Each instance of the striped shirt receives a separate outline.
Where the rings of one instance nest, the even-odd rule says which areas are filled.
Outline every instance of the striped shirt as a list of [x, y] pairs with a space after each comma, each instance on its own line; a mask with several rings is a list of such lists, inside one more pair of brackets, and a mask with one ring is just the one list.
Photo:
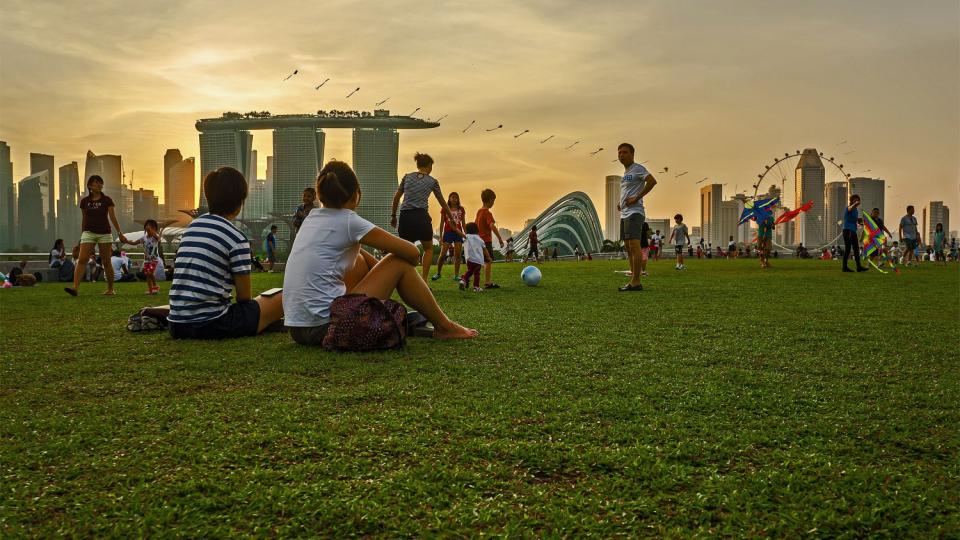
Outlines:
[[175, 259], [173, 280], [169, 294], [170, 312], [167, 320], [174, 323], [202, 323], [221, 317], [229, 307], [234, 286], [233, 275], [251, 274], [251, 254], [249, 242], [243, 233], [228, 220], [220, 216], [207, 213], [192, 221], [183, 235]]
[[431, 192], [435, 193], [438, 197], [442, 198], [442, 194], [440, 188], [438, 180], [429, 175], [417, 172], [412, 172], [405, 175], [401, 180], [398, 190], [404, 193], [403, 203], [400, 208], [401, 211], [412, 209], [428, 209], [428, 200]]

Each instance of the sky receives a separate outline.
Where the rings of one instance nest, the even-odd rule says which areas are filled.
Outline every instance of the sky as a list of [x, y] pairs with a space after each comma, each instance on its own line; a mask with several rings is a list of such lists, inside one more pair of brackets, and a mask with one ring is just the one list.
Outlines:
[[[624, 170], [615, 160], [617, 143], [630, 142], [659, 182], [645, 202], [651, 219], [683, 213], [691, 225], [699, 225], [699, 180], [724, 184], [724, 197], [747, 190], [773, 157], [812, 146], [841, 162], [855, 176], [880, 177], [888, 182], [886, 213], [899, 216], [904, 206], [942, 199], [960, 217], [960, 5], [956, 0], [913, 2], [873, 0], [787, 2], [777, 0], [683, 1], [412, 1], [145, 2], [5, 0], [0, 38], [0, 139], [11, 145], [15, 182], [29, 174], [29, 152], [54, 154], [57, 165], [84, 160], [85, 153], [120, 154], [135, 186], [162, 192], [162, 159], [166, 148], [180, 148], [184, 156], [200, 156], [194, 121], [232, 111], [268, 110], [274, 114], [307, 113], [320, 109], [370, 110], [383, 98], [391, 112], [435, 119], [448, 114], [438, 129], [400, 131], [400, 173], [414, 169], [414, 152], [431, 153], [444, 192], [458, 191], [469, 212], [479, 207], [479, 192], [488, 186], [499, 193], [494, 213], [501, 225], [515, 230], [566, 193], [582, 190], [592, 197], [603, 222], [604, 177]], [[350, 161], [350, 130], [328, 130], [326, 157]], [[272, 147], [270, 131], [253, 131], [261, 178]], [[827, 181], [840, 179], [839, 172], [827, 171]], [[313, 88], [326, 78], [332, 79], [319, 91]], [[296, 68], [300, 74], [283, 81]]]

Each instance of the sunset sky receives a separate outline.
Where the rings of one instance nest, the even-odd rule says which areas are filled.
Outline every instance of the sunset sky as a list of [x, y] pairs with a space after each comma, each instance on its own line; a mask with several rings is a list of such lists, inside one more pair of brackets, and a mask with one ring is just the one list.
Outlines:
[[[661, 182], [647, 200], [648, 216], [657, 218], [683, 212], [695, 226], [699, 220], [698, 181], [704, 177], [744, 190], [776, 155], [813, 146], [845, 163], [851, 173], [888, 180], [887, 214], [898, 218], [906, 204], [943, 200], [955, 212], [953, 230], [960, 224], [960, 8], [957, 1], [594, 1], [407, 1], [136, 2], [7, 0], [3, 3], [0, 39], [0, 139], [11, 145], [15, 182], [29, 174], [29, 152], [55, 154], [56, 165], [83, 160], [86, 152], [122, 154], [128, 176], [135, 169], [134, 186], [162, 190], [162, 158], [166, 148], [180, 148], [184, 156], [199, 156], [195, 120], [228, 111], [270, 110], [273, 114], [314, 112], [318, 109], [369, 110], [384, 97], [391, 112], [430, 118], [448, 115], [439, 129], [401, 132], [401, 170], [412, 170], [414, 151], [431, 153], [444, 191], [459, 191], [469, 210], [478, 208], [480, 190], [491, 186], [499, 196], [495, 213], [501, 225], [515, 229], [561, 195], [578, 189], [590, 194], [602, 215], [603, 176], [623, 172], [615, 160], [617, 142], [630, 141]], [[350, 160], [350, 132], [328, 129], [326, 157]], [[253, 132], [262, 177], [272, 145], [269, 131]], [[505, 129], [488, 134], [483, 130], [502, 123]], [[472, 119], [478, 122], [467, 134], [460, 132]], [[313, 88], [327, 77], [332, 79], [318, 92]], [[299, 75], [281, 82], [295, 68]]]

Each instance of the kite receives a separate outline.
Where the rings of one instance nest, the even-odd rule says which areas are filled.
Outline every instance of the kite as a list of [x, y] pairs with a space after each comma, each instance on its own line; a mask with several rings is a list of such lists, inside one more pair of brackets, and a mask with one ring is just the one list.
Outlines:
[[809, 211], [813, 206], [813, 201], [811, 200], [806, 203], [800, 207], [794, 210], [787, 211], [785, 212], [777, 218], [774, 224], [776, 225], [782, 223], [790, 221], [796, 217], [801, 213]]
[[472, 120], [468, 126], [463, 130], [462, 129], [462, 133], [464, 133], [472, 127], [476, 122], [476, 120]]
[[387, 98], [375, 104], [375, 106], [380, 106], [387, 102], [390, 98], [390, 97]]
[[779, 198], [776, 197], [768, 199], [759, 199], [754, 201], [750, 201], [746, 203], [737, 226], [744, 224], [748, 221], [753, 220], [759, 223], [765, 219], [772, 216], [772, 211], [775, 206], [779, 202]]
[[298, 69], [295, 69], [293, 72], [284, 79], [282, 80], [284, 81], [288, 80], [294, 76], [298, 74]]
[[610, 162], [613, 163], [618, 162], [619, 160], [619, 158], [615, 158], [617, 159], [614, 159]]
[[540, 144], [543, 144], [548, 141], [555, 137], [552, 135], [541, 141], [540, 140]]
[[330, 79], [328, 78], [321, 83], [315, 87], [315, 90], [318, 90], [326, 84]]
[[882, 230], [870, 216], [869, 214], [863, 213], [863, 226], [862, 253], [864, 257], [869, 257], [872, 253], [881, 249], [883, 244], [886, 242], [886, 238]]
[[675, 175], [675, 178], [678, 178], [683, 176], [687, 174], [688, 174], [689, 171], [685, 171], [679, 174]]
[[492, 128], [484, 130], [487, 132], [490, 132], [498, 130], [503, 128], [503, 125], [501, 124], [497, 125], [499, 126]]
[[600, 147], [602, 148], [599, 148], [595, 151], [590, 153], [590, 155], [595, 155], [604, 150], [604, 148]]
[[346, 98], [349, 98], [361, 89], [358, 86], [357, 88], [347, 95]]
[[448, 116], [448, 114], [444, 114], [436, 120], [435, 121], [435, 122], [439, 122]]
[[515, 139], [529, 132], [529, 131], [527, 128], [520, 133], [514, 136]]
[[572, 148], [574, 146], [578, 144], [579, 144], [580, 140], [576, 141], [564, 149], [568, 150]]
[[418, 107], [407, 116], [412, 116], [422, 108]]
[[698, 184], [702, 183], [708, 179], [709, 178], [705, 177], [699, 181], [696, 182], [696, 184]]

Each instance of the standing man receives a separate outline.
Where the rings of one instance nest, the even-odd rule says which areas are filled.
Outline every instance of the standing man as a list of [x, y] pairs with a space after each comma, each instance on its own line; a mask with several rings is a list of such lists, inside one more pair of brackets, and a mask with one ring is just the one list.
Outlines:
[[640, 282], [642, 253], [640, 243], [643, 233], [643, 225], [645, 221], [645, 211], [643, 201], [643, 197], [649, 193], [657, 183], [656, 179], [641, 165], [634, 162], [635, 147], [628, 143], [623, 143], [618, 146], [618, 158], [625, 169], [621, 182], [620, 198], [618, 208], [621, 214], [621, 235], [628, 253], [630, 264], [631, 278], [629, 283], [619, 288], [620, 292], [639, 291], [643, 289]]
[[276, 260], [276, 238], [275, 236], [278, 229], [277, 225], [272, 225], [265, 241], [266, 255], [268, 266], [267, 272], [272, 273], [273, 271]]
[[914, 214], [915, 210], [913, 204], [906, 207], [907, 213], [900, 221], [899, 231], [899, 236], [905, 244], [904, 261], [904, 266], [909, 266], [911, 261], [915, 261], [915, 251], [918, 246], [922, 246], [922, 242], [919, 237], [917, 229], [918, 223]]
[[857, 234], [858, 219], [859, 213], [858, 209], [861, 203], [860, 195], [854, 194], [849, 197], [850, 203], [844, 213], [842, 234], [844, 243], [843, 262], [842, 272], [854, 272], [848, 266], [848, 262], [851, 251], [853, 252], [857, 268], [856, 272], [863, 272], [869, 269], [861, 265], [860, 254], [860, 241]]

